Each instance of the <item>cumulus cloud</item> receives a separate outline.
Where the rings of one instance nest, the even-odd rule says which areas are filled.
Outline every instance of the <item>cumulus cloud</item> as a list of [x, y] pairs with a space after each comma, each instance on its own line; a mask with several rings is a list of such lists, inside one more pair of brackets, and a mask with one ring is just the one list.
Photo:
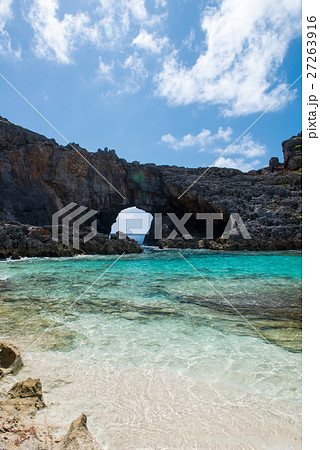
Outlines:
[[[145, 5], [145, 0], [99, 0], [99, 6], [97, 10], [98, 14], [102, 17], [101, 24], [104, 27], [106, 40], [110, 45], [117, 45], [125, 39], [133, 26], [153, 27], [155, 24], [160, 23], [163, 16], [163, 14], [150, 14]], [[165, 6], [165, 3], [161, 2], [157, 6]]]
[[[194, 148], [199, 152], [205, 152], [213, 155], [217, 161], [214, 165], [218, 167], [227, 167], [236, 168], [240, 170], [245, 171], [258, 168], [261, 163], [260, 158], [267, 153], [267, 149], [266, 145], [255, 142], [250, 132], [234, 144], [231, 142], [233, 131], [231, 127], [226, 128], [220, 127], [213, 135], [210, 130], [204, 129], [198, 134], [188, 134], [180, 139], [174, 138], [170, 133], [162, 136], [161, 141], [175, 150], [182, 150], [188, 148]], [[229, 143], [222, 148], [218, 143], [224, 142]]]
[[[154, 13], [150, 13], [146, 6], [146, 0], [99, 0], [99, 6], [96, 11], [99, 18], [99, 27], [102, 31], [100, 38], [100, 43], [103, 49], [107, 51], [116, 51], [117, 55], [114, 58], [115, 65], [114, 70], [117, 74], [117, 80], [115, 83], [118, 88], [113, 91], [117, 94], [127, 93], [131, 94], [139, 91], [143, 85], [143, 81], [148, 77], [148, 72], [146, 68], [145, 59], [159, 54], [168, 42], [168, 37], [157, 36], [157, 32], [161, 25], [161, 20], [166, 14], [166, 10], [162, 10], [167, 6], [165, 1], [154, 1], [154, 7], [163, 9]], [[128, 49], [134, 48], [134, 52], [128, 56]], [[104, 69], [100, 64], [99, 69]], [[106, 78], [108, 80], [109, 70]], [[125, 60], [122, 58], [125, 54]]]
[[20, 46], [16, 49], [12, 48], [11, 38], [8, 32], [5, 28], [8, 22], [13, 19], [12, 4], [13, 0], [1, 0], [0, 5], [0, 54], [6, 56], [11, 55], [20, 58], [21, 52]]
[[141, 87], [142, 81], [148, 77], [148, 72], [145, 68], [143, 59], [135, 52], [135, 53], [127, 57], [123, 65], [123, 69], [128, 69], [130, 72], [130, 77], [126, 81], [121, 89], [118, 90], [117, 94], [128, 93], [132, 94], [139, 91]]
[[[95, 73], [98, 80], [113, 83], [113, 94], [132, 93], [139, 91], [148, 75], [145, 65], [144, 58], [151, 58], [158, 55], [168, 42], [168, 38], [157, 34], [161, 25], [161, 20], [166, 14], [166, 1], [161, 1], [154, 0], [152, 13], [147, 9], [146, 0], [97, 0], [89, 7], [89, 12], [81, 11], [71, 14], [62, 14], [58, 7], [62, 4], [61, 0], [25, 0], [27, 4], [25, 17], [34, 30], [33, 45], [33, 51], [37, 57], [55, 61], [62, 64], [69, 64], [73, 62], [76, 52], [85, 44], [93, 44], [100, 58]], [[2, 0], [9, 3], [13, 0]]]
[[[168, 99], [171, 104], [182, 105], [193, 103], [221, 104], [225, 115], [241, 115], [262, 111], [271, 105], [288, 86], [285, 80], [280, 77], [278, 70], [282, 63], [291, 40], [300, 35], [301, 21], [301, 5], [300, 0], [231, 0], [222, 0], [218, 7], [207, 7], [203, 13], [201, 25], [206, 35], [206, 49], [201, 53], [193, 66], [189, 67], [180, 61], [176, 51], [165, 59], [162, 71], [154, 78], [157, 84], [157, 94]], [[276, 107], [280, 108], [293, 97], [295, 93], [289, 93], [277, 102]]]
[[114, 63], [108, 64], [104, 63], [100, 55], [99, 58], [99, 66], [97, 70], [98, 79], [99, 78], [110, 81], [114, 80], [113, 79], [113, 73]]
[[172, 148], [176, 150], [181, 150], [188, 147], [196, 147], [200, 151], [208, 151], [212, 146], [214, 142], [221, 139], [225, 141], [230, 141], [232, 133], [232, 129], [229, 127], [223, 130], [223, 127], [219, 127], [218, 131], [213, 135], [210, 130], [204, 129], [197, 135], [191, 134], [186, 135], [180, 139], [178, 139], [171, 135], [170, 133], [162, 136], [161, 140]]
[[227, 168], [232, 168], [240, 170], [244, 172], [247, 172], [258, 168], [260, 163], [260, 160], [256, 160], [248, 162], [242, 157], [236, 158], [229, 158], [221, 157], [217, 163], [215, 165], [216, 167]]
[[168, 44], [168, 38], [166, 37], [157, 37], [155, 33], [149, 33], [145, 30], [143, 28], [133, 41], [132, 44], [136, 46], [145, 50], [150, 51], [154, 53], [160, 53], [164, 47]]
[[34, 51], [37, 56], [67, 64], [72, 62], [72, 54], [76, 47], [85, 42], [98, 42], [98, 31], [97, 27], [91, 26], [89, 15], [81, 12], [74, 15], [69, 14], [65, 14], [62, 20], [59, 20], [57, 13], [59, 6], [58, 0], [33, 0], [27, 18], [34, 30]]
[[[210, 152], [218, 156], [222, 155], [214, 165], [218, 167], [227, 167], [236, 168], [243, 171], [247, 171], [253, 169], [257, 169], [261, 164], [261, 160], [257, 159], [263, 156], [267, 153], [267, 149], [266, 145], [255, 142], [251, 134], [249, 133], [244, 136], [236, 143], [224, 148], [217, 148]], [[230, 158], [230, 154], [235, 157]]]
[[[244, 136], [235, 144], [231, 146], [228, 150], [228, 154], [233, 155], [242, 155], [248, 158], [252, 158], [259, 157], [265, 155], [267, 150], [265, 145], [254, 141], [252, 136], [249, 132], [248, 134]], [[221, 153], [226, 149], [217, 149], [215, 153]]]

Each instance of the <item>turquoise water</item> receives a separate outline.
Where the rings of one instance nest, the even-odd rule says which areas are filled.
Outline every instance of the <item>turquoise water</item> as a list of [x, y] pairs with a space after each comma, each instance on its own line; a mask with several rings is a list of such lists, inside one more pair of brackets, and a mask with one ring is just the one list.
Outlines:
[[128, 237], [131, 237], [129, 238], [136, 240], [141, 246], [143, 243], [145, 238], [145, 234], [129, 234], [128, 232]]
[[[72, 411], [85, 409], [101, 445], [106, 449], [110, 444], [118, 448], [207, 448], [214, 441], [217, 448], [234, 448], [235, 443], [242, 441], [244, 446], [285, 448], [289, 441], [299, 448], [301, 386], [301, 252], [214, 252], [200, 250], [164, 251], [147, 248], [143, 255], [99, 256], [48, 259], [42, 258], [0, 262], [0, 338], [18, 343], [22, 350], [28, 350], [23, 359], [28, 363], [21, 373], [40, 376], [47, 386], [47, 395], [54, 405], [44, 414], [59, 427]], [[166, 435], [170, 423], [181, 431]], [[270, 441], [270, 429], [278, 429], [272, 435], [276, 442]], [[56, 401], [59, 393], [65, 401]], [[217, 428], [210, 422], [214, 416]], [[227, 421], [231, 430], [224, 430]], [[189, 417], [185, 408], [193, 414]]]

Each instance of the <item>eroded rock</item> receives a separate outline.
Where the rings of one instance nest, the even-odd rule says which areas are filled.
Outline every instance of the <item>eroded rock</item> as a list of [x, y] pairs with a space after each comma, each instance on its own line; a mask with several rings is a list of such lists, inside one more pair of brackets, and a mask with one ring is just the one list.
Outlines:
[[34, 419], [36, 412], [45, 407], [42, 396], [42, 387], [39, 379], [28, 378], [27, 380], [17, 383], [10, 389], [8, 393], [0, 398], [0, 441], [8, 450], [16, 448], [34, 449], [43, 450], [48, 448], [47, 443], [47, 438], [49, 434], [46, 429], [40, 430], [36, 428]]
[[40, 379], [33, 379], [29, 377], [26, 381], [18, 382], [13, 385], [8, 394], [10, 398], [14, 399], [15, 398], [38, 398], [42, 403], [42, 387]]
[[296, 136], [294, 136], [287, 140], [282, 142], [282, 146], [284, 159], [284, 168], [290, 170], [296, 171], [302, 168], [302, 134], [300, 133]]
[[20, 350], [15, 346], [11, 344], [3, 342], [0, 342], [0, 376], [2, 376], [15, 373], [19, 368], [23, 366]]
[[85, 414], [81, 414], [81, 416], [76, 419], [72, 422], [68, 431], [59, 446], [59, 449], [64, 450], [77, 450], [81, 449], [92, 450], [101, 450], [101, 448], [89, 431], [87, 427], [87, 417]]

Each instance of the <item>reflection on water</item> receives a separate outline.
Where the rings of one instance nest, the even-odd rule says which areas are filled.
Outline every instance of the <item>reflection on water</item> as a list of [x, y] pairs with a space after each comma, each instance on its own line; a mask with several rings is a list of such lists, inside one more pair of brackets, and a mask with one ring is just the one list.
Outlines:
[[[252, 434], [274, 427], [272, 417], [278, 417], [283, 426], [281, 433], [291, 435], [292, 423], [299, 430], [301, 390], [299, 373], [301, 364], [301, 254], [299, 252], [250, 253], [251, 252], [217, 253], [195, 250], [183, 252], [184, 255], [210, 283], [211, 286], [174, 251], [149, 250], [139, 255], [125, 255], [83, 295], [90, 285], [98, 278], [116, 258], [111, 256], [23, 260], [0, 262], [0, 339], [10, 339], [26, 350], [49, 326], [52, 328], [32, 347], [32, 351], [25, 358], [29, 365], [21, 373], [33, 374], [43, 368], [39, 375], [49, 386], [46, 394], [56, 403], [56, 392], [69, 399], [64, 408], [64, 414], [70, 413], [70, 408], [80, 408], [82, 400], [74, 398], [78, 389], [91, 390], [89, 397], [84, 395], [89, 414], [94, 418], [96, 431], [106, 446], [107, 434], [117, 448], [135, 448], [150, 445], [152, 448], [206, 448], [206, 439], [213, 439], [204, 434], [202, 442], [193, 439], [189, 423], [189, 438], [183, 425], [173, 420], [174, 414], [183, 416], [183, 405], [177, 406], [179, 394], [190, 410], [199, 415], [199, 428], [214, 415], [218, 424], [232, 417], [234, 430], [243, 426], [241, 420], [252, 421]], [[136, 437], [141, 434], [141, 422], [147, 429], [153, 419], [155, 435], [168, 428], [170, 420], [182, 429], [175, 441], [163, 438], [163, 447], [152, 447], [151, 431], [144, 435], [143, 442]], [[132, 408], [140, 408], [129, 420], [134, 421], [128, 439], [119, 444], [120, 434], [124, 436], [123, 422]], [[101, 413], [102, 401], [97, 392], [105, 394], [109, 406]], [[246, 416], [242, 407], [240, 416], [229, 410], [230, 402], [236, 409], [247, 405]], [[184, 384], [195, 398], [186, 398], [179, 387]], [[168, 391], [168, 404], [159, 401], [158, 396]], [[54, 407], [46, 412], [52, 420], [57, 411]], [[224, 392], [228, 406], [216, 398]], [[117, 391], [106, 394], [104, 385]], [[112, 422], [115, 427], [108, 433], [104, 431]], [[133, 386], [120, 389], [121, 381]], [[150, 383], [150, 392], [145, 392], [144, 383]], [[282, 448], [279, 440], [269, 444]], [[248, 445], [257, 445], [257, 436]], [[181, 441], [191, 439], [189, 447]], [[222, 448], [228, 448], [229, 443], [224, 440]], [[216, 428], [216, 436], [221, 432], [221, 425]], [[121, 402], [127, 402], [127, 412]], [[135, 447], [130, 441], [138, 439]], [[80, 299], [66, 312], [76, 299]], [[158, 400], [158, 412], [154, 408]], [[169, 384], [163, 385], [164, 378]]]

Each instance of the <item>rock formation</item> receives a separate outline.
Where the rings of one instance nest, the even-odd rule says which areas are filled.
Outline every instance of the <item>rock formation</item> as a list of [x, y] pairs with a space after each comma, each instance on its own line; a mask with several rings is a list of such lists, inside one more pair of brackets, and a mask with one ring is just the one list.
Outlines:
[[76, 450], [80, 449], [93, 450], [100, 450], [100, 447], [87, 428], [87, 418], [84, 413], [77, 419], [73, 421], [66, 435], [62, 438], [54, 437], [52, 431], [45, 425], [39, 425], [35, 420], [36, 413], [46, 407], [43, 399], [41, 383], [39, 379], [33, 379], [29, 377], [27, 380], [14, 384], [7, 394], [0, 395], [0, 450], [12, 450], [22, 448], [26, 449], [49, 450]]
[[111, 254], [134, 253], [139, 253], [143, 250], [137, 242], [127, 237], [119, 239], [109, 239], [107, 235], [99, 233], [84, 244], [83, 237], [89, 231], [85, 228], [80, 231], [80, 249], [78, 250], [71, 245], [73, 237], [70, 230], [70, 234], [69, 239], [70, 245], [63, 245], [61, 237], [61, 228], [59, 231], [59, 238], [58, 242], [53, 240], [50, 226], [44, 227], [40, 227], [25, 225], [15, 222], [2, 222], [0, 225], [0, 258], [6, 258], [11, 257], [14, 259], [21, 257], [42, 257], [46, 256], [53, 257], [72, 256], [78, 254], [102, 254], [107, 255]]
[[[108, 234], [120, 211], [131, 206], [136, 206], [152, 214], [174, 212], [178, 218], [188, 211], [194, 214], [187, 223], [188, 230], [193, 236], [196, 247], [204, 240], [206, 223], [195, 219], [195, 212], [223, 213], [223, 219], [215, 222], [213, 239], [204, 245], [214, 249], [217, 242], [221, 247], [233, 248], [234, 239], [221, 242], [222, 235], [232, 213], [239, 213], [252, 239], [241, 243], [236, 247], [258, 249], [288, 249], [301, 248], [301, 134], [283, 142], [284, 163], [279, 163], [272, 157], [268, 168], [244, 173], [238, 170], [212, 167], [203, 174], [204, 168], [189, 168], [149, 164], [129, 163], [108, 150], [91, 153], [77, 145], [60, 146], [53, 140], [27, 130], [11, 123], [5, 119], [0, 119], [0, 185], [1, 189], [0, 208], [0, 221], [13, 221], [42, 227], [51, 225], [52, 214], [71, 202], [97, 210], [98, 228], [99, 232]], [[163, 239], [175, 228], [168, 219], [163, 219]], [[154, 221], [145, 243], [160, 244], [154, 237]], [[179, 239], [173, 245], [180, 246]], [[183, 242], [183, 246], [194, 244]]]
[[283, 165], [285, 169], [294, 170], [298, 170], [302, 168], [302, 135], [300, 132], [298, 135], [290, 139], [283, 142], [282, 145], [284, 160]]
[[0, 448], [9, 449], [17, 449], [25, 446], [24, 448], [46, 449], [46, 440], [43, 435], [43, 430], [36, 430], [34, 418], [37, 411], [45, 407], [42, 396], [42, 387], [39, 379], [28, 378], [27, 380], [15, 384], [10, 390], [7, 395], [0, 397]]
[[101, 450], [101, 448], [95, 440], [89, 431], [87, 427], [87, 418], [85, 414], [81, 414], [81, 416], [76, 419], [72, 422], [68, 431], [66, 435], [60, 444], [59, 449], [64, 450], [76, 450], [80, 449], [93, 450]]
[[0, 342], [0, 377], [3, 377], [4, 375], [13, 374], [20, 368], [24, 365], [23, 364], [20, 351], [17, 347], [13, 345], [8, 343]]

